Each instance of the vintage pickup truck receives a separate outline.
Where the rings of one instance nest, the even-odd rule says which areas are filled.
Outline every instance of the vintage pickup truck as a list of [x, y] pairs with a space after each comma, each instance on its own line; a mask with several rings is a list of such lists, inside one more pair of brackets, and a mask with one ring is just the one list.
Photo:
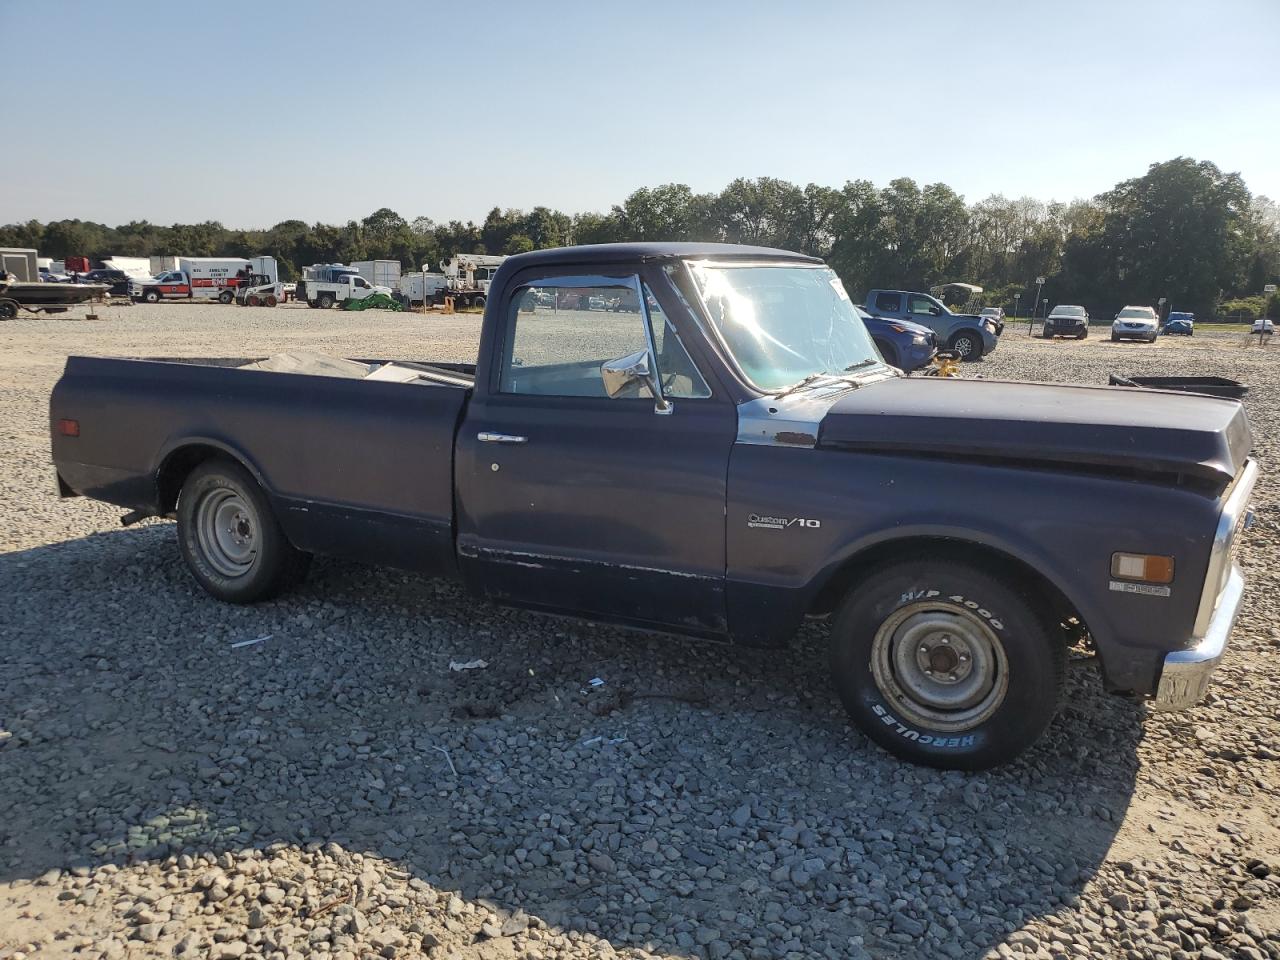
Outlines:
[[[944, 768], [981, 769], [1013, 758], [1039, 738], [1058, 708], [1068, 654], [1095, 655], [1107, 688], [1175, 709], [1197, 702], [1224, 650], [1244, 591], [1232, 554], [1257, 474], [1246, 417], [1239, 402], [1134, 389], [906, 378], [882, 362], [837, 275], [814, 258], [772, 249], [700, 244], [623, 244], [540, 251], [509, 258], [494, 277], [476, 365], [340, 360], [310, 376], [247, 360], [153, 360], [71, 357], [51, 397], [52, 452], [61, 493], [99, 498], [142, 516], [176, 517], [180, 548], [194, 578], [214, 597], [245, 604], [277, 594], [304, 574], [310, 553], [333, 554], [460, 578], [476, 594], [506, 604], [753, 646], [784, 644], [805, 617], [829, 616], [833, 683], [852, 717], [872, 740], [904, 758]], [[557, 309], [565, 291], [586, 309]], [[608, 310], [623, 295], [637, 310]]]

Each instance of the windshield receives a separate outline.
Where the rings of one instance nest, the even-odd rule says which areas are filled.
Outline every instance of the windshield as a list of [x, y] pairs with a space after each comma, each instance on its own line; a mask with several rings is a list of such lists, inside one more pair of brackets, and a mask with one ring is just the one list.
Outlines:
[[1051, 315], [1074, 317], [1082, 317], [1086, 315], [1084, 308], [1079, 306], [1062, 305], [1054, 308]]
[[1123, 308], [1118, 315], [1120, 319], [1142, 319], [1149, 320], [1153, 318], [1153, 312], [1148, 308]]
[[762, 391], [776, 392], [819, 374], [841, 375], [881, 364], [878, 354], [840, 279], [829, 268], [788, 265], [730, 265], [696, 262], [688, 264], [708, 317], [741, 370]]

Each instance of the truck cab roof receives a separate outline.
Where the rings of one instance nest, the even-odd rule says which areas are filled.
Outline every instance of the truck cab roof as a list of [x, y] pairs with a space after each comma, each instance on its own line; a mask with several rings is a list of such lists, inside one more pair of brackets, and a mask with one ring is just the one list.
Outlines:
[[504, 263], [501, 269], [505, 272], [546, 265], [627, 263], [666, 259], [766, 259], [821, 264], [821, 259], [795, 252], [774, 248], [722, 243], [674, 242], [627, 242], [544, 249], [511, 256]]

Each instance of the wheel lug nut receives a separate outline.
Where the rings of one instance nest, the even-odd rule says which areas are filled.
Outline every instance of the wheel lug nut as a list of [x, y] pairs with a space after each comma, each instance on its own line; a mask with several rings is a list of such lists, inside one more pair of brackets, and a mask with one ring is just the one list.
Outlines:
[[967, 662], [969, 659], [969, 655], [965, 653], [958, 654], [960, 662]]
[[920, 654], [925, 655], [923, 654], [928, 654], [929, 650], [927, 646], [922, 645], [919, 649]]
[[953, 673], [949, 674], [948, 679], [952, 681], [956, 681], [958, 678], [957, 674]]
[[932, 670], [928, 669], [927, 668], [924, 672], [925, 675], [931, 677], [934, 675]]
[[942, 645], [948, 645], [951, 639], [947, 636], [943, 636], [940, 641]]

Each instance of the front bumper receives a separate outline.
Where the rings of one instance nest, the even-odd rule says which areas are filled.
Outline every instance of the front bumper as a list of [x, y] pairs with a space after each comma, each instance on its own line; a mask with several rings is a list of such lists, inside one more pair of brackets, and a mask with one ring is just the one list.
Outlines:
[[1242, 602], [1245, 581], [1239, 567], [1233, 566], [1226, 586], [1223, 590], [1203, 640], [1194, 648], [1172, 652], [1166, 655], [1153, 704], [1154, 708], [1162, 710], [1177, 710], [1190, 708], [1200, 701], [1206, 692], [1212, 675], [1222, 658]]

